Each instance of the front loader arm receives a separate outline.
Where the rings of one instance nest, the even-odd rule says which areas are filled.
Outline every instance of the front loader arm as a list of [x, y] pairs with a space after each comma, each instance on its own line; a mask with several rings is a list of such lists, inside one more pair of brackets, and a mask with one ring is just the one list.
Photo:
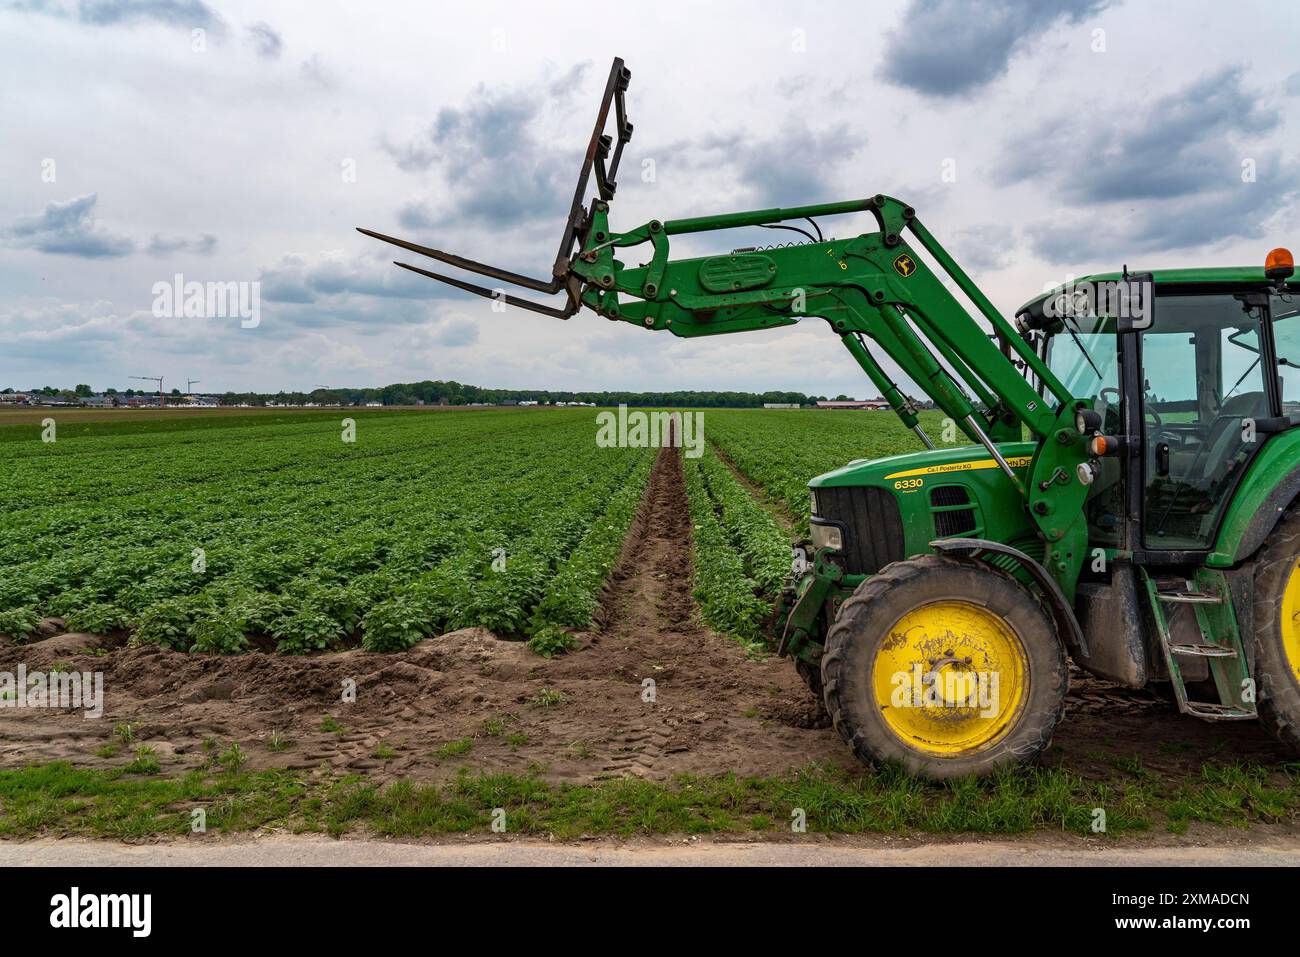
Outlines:
[[[769, 329], [816, 317], [825, 319], [901, 419], [929, 445], [912, 406], [871, 353], [868, 342], [878, 347], [974, 442], [983, 445], [1021, 494], [1047, 545], [1046, 564], [1070, 595], [1085, 556], [1088, 536], [1083, 508], [1088, 486], [1080, 480], [1079, 466], [1091, 467], [1086, 436], [1074, 427], [1078, 402], [907, 207], [896, 199], [880, 195], [864, 200], [784, 210], [776, 209], [676, 221], [653, 221], [625, 234], [608, 230], [608, 203], [594, 203], [590, 232], [571, 269], [584, 280], [582, 304], [607, 317], [686, 338]], [[681, 233], [769, 224], [860, 210], [873, 213], [879, 229], [847, 240], [826, 240], [681, 260], [669, 258], [669, 237]], [[1018, 439], [1024, 426], [1040, 444], [1025, 484], [999, 453], [995, 440]], [[968, 297], [993, 330], [1001, 349], [903, 237], [905, 229]], [[654, 249], [648, 264], [629, 268], [613, 252], [647, 243]], [[1025, 378], [1026, 367], [1045, 387], [1047, 400]]]
[[[1050, 435], [1056, 418], [1053, 406], [1072, 398], [1037, 355], [982, 296], [988, 322], [1016, 358], [1003, 353], [901, 236], [902, 229], [910, 226], [957, 284], [979, 291], [902, 202], [879, 195], [870, 199], [787, 210], [774, 209], [697, 219], [650, 223], [628, 233], [609, 232], [607, 203], [595, 203], [590, 233], [571, 270], [586, 282], [581, 301], [600, 315], [685, 337], [751, 331], [793, 324], [811, 316], [825, 318], [847, 343], [860, 334], [871, 338], [976, 441], [980, 441], [966, 421], [975, 411], [964, 384], [989, 411], [992, 425], [1022, 424], [1038, 437]], [[846, 240], [736, 251], [724, 255], [676, 261], [669, 259], [669, 237], [679, 233], [765, 224], [861, 210], [873, 212], [881, 229]], [[650, 262], [629, 268], [614, 256], [615, 250], [650, 242], [654, 248]], [[1056, 398], [1056, 403], [1043, 402], [1015, 362], [1028, 366]], [[865, 347], [849, 349], [861, 364]], [[962, 379], [958, 385], [939, 358]]]
[[[885, 195], [836, 203], [651, 222], [622, 233], [609, 228], [609, 207], [619, 158], [632, 130], [621, 101], [630, 73], [615, 59], [551, 280], [534, 279], [421, 245], [364, 230], [368, 235], [459, 268], [537, 291], [566, 294], [563, 307], [539, 303], [402, 263], [398, 265], [495, 301], [564, 319], [584, 306], [605, 317], [686, 338], [772, 329], [815, 317], [825, 320], [900, 418], [931, 447], [912, 404], [885, 371], [868, 344], [880, 349], [974, 442], [983, 446], [1022, 497], [1046, 544], [1044, 564], [1071, 597], [1086, 551], [1088, 536], [1083, 508], [1088, 481], [1097, 468], [1074, 416], [1082, 406], [918, 219], [910, 206]], [[736, 250], [712, 256], [675, 260], [670, 257], [671, 236], [755, 226], [805, 232], [786, 223], [806, 219], [818, 233], [806, 243]], [[870, 212], [878, 229], [845, 240], [823, 239], [817, 217]], [[1027, 428], [1039, 445], [1024, 479], [1000, 455], [997, 442], [1018, 440]], [[967, 310], [918, 253], [922, 249], [955, 288], [966, 295], [993, 335]], [[620, 251], [649, 245], [649, 261], [632, 267], [617, 257]], [[607, 169], [613, 140], [602, 131], [613, 106], [619, 140]], [[593, 169], [600, 192], [587, 210], [580, 205]], [[1026, 370], [1044, 387], [1043, 395], [1026, 380]]]

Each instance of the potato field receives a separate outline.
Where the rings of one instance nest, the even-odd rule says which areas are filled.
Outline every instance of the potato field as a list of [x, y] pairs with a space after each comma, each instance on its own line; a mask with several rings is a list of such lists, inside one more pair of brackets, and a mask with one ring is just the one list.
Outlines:
[[136, 643], [229, 654], [257, 647], [291, 653], [322, 651], [358, 643], [371, 650], [402, 650], [427, 635], [478, 625], [550, 652], [564, 645], [563, 628], [585, 625], [643, 491], [653, 451], [596, 447], [591, 414], [536, 410], [355, 415], [350, 435], [345, 414], [177, 419], [140, 432], [133, 421], [42, 442], [35, 422], [24, 442], [11, 426], [0, 446], [7, 461], [0, 487], [0, 632], [20, 638], [34, 633], [43, 617], [60, 616], [72, 630], [103, 634], [129, 628]]

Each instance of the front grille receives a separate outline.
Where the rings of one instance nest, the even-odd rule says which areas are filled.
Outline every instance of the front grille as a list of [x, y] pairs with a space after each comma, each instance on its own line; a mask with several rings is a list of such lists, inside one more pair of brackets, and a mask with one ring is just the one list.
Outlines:
[[904, 538], [900, 510], [894, 497], [886, 490], [872, 487], [824, 487], [816, 489], [817, 517], [838, 522], [845, 526], [847, 540], [845, 544], [845, 572], [851, 574], [873, 574], [886, 564], [904, 558]]

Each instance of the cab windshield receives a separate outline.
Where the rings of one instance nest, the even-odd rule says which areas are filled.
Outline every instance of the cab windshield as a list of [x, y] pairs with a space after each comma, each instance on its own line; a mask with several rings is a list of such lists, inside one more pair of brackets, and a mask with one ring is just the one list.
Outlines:
[[[1046, 357], [1048, 367], [1074, 397], [1086, 400], [1102, 418], [1102, 430], [1109, 435], [1122, 432], [1119, 384], [1118, 343], [1114, 320], [1090, 314], [1062, 316], [1062, 328], [1048, 339]], [[1120, 463], [1118, 458], [1109, 457], [1101, 459], [1099, 476], [1090, 487], [1085, 510], [1092, 540], [1109, 545], [1117, 544], [1123, 510]]]
[[1084, 318], [1072, 317], [1067, 322], [1067, 328], [1056, 334], [1049, 342], [1048, 363], [1050, 369], [1073, 396], [1083, 398], [1097, 396], [1104, 388], [1118, 388], [1118, 368], [1115, 332], [1102, 330], [1105, 320], [1092, 317]]

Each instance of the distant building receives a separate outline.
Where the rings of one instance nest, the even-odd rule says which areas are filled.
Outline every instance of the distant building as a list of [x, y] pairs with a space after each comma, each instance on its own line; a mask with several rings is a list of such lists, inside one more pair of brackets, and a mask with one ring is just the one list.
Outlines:
[[816, 402], [816, 407], [820, 409], [874, 410], [888, 410], [890, 407], [889, 403], [883, 400], [869, 400], [829, 401], [824, 400]]
[[800, 403], [764, 403], [762, 408], [769, 409], [797, 409], [801, 408]]
[[100, 394], [82, 398], [82, 405], [91, 408], [111, 408], [116, 406], [116, 401], [114, 397]]

